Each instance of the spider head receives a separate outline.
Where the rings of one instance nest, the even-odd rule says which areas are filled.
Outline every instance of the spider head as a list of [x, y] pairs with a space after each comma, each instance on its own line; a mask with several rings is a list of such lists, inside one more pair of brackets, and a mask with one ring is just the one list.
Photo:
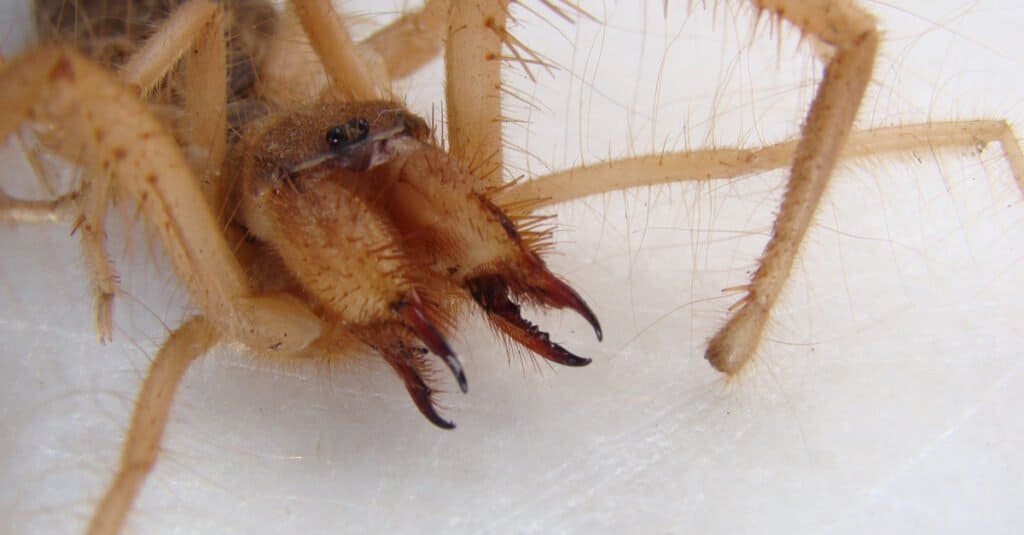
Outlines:
[[390, 161], [400, 154], [410, 142], [427, 142], [431, 136], [431, 130], [424, 120], [410, 113], [401, 105], [392, 101], [340, 102], [327, 100], [284, 114], [272, 114], [250, 127], [235, 147], [231, 161], [240, 175], [252, 185], [260, 182], [268, 184], [300, 179], [308, 171], [324, 168], [355, 172], [367, 171]]
[[312, 302], [324, 311], [326, 323], [340, 323], [383, 356], [402, 378], [415, 403], [429, 420], [444, 428], [452, 425], [433, 410], [428, 364], [418, 349], [424, 346], [441, 358], [457, 379], [461, 391], [467, 390], [465, 373], [444, 337], [454, 328], [454, 316], [467, 297], [478, 304], [494, 327], [522, 346], [554, 363], [579, 367], [591, 362], [562, 347], [522, 315], [520, 303], [574, 310], [590, 323], [599, 339], [603, 336], [597, 317], [578, 293], [549, 270], [540, 254], [548, 240], [548, 232], [537, 227], [529, 215], [511, 213], [491, 200], [492, 192], [475, 172], [434, 143], [426, 122], [393, 102], [319, 104], [282, 117], [243, 138], [241, 145], [241, 220], [251, 234], [271, 244]]
[[[444, 299], [434, 291], [433, 277], [422, 270], [419, 261], [406, 249], [388, 214], [375, 205], [369, 170], [393, 159], [405, 144], [422, 144], [429, 131], [424, 123], [393, 102], [318, 104], [297, 112], [270, 116], [244, 136], [234, 151], [239, 185], [235, 190], [240, 204], [236, 221], [245, 227], [250, 236], [266, 244], [267, 257], [248, 262], [251, 267], [266, 263], [279, 263], [284, 277], [333, 330], [338, 340], [351, 336], [378, 352], [400, 374], [417, 406], [431, 422], [448, 429], [452, 424], [438, 415], [431, 401], [432, 390], [423, 378], [431, 375], [426, 353], [434, 353], [450, 369], [463, 393], [469, 387], [461, 364], [445, 338], [452, 322], [449, 310], [438, 304]], [[321, 340], [321, 346], [332, 347], [332, 340]]]
[[354, 172], [364, 172], [391, 161], [400, 154], [411, 150], [409, 141], [424, 141], [430, 138], [430, 132], [425, 122], [400, 106], [389, 103], [380, 103], [380, 108], [362, 110], [368, 114], [350, 117], [342, 123], [331, 125], [326, 132], [327, 153], [300, 165], [318, 164], [322, 162]]

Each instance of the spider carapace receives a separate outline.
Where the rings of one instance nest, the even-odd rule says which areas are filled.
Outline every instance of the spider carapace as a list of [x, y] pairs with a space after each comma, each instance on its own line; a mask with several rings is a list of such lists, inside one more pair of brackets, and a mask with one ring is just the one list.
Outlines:
[[350, 351], [353, 343], [362, 343], [378, 351], [402, 378], [415, 404], [431, 422], [445, 429], [454, 425], [439, 415], [432, 402], [427, 351], [443, 359], [465, 393], [468, 383], [461, 365], [446, 340], [460, 307], [472, 298], [495, 328], [511, 339], [548, 360], [566, 366], [583, 366], [590, 360], [571, 353], [522, 316], [518, 302], [575, 310], [592, 325], [599, 340], [603, 334], [597, 318], [579, 294], [548, 269], [540, 254], [550, 237], [543, 219], [527, 217], [529, 207], [498, 206], [473, 170], [450, 156], [434, 142], [426, 122], [392, 101], [350, 103], [328, 100], [276, 115], [272, 114], [250, 125], [228, 159], [228, 176], [236, 177], [235, 197], [239, 221], [258, 242], [248, 264], [259, 286], [270, 291], [285, 291], [305, 298], [329, 327], [310, 349], [328, 354]]

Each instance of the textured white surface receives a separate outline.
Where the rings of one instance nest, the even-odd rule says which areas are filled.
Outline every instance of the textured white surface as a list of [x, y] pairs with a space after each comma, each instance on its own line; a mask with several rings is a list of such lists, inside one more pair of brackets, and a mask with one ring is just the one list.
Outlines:
[[[1024, 339], [1024, 202], [995, 148], [940, 155], [923, 150], [901, 158], [848, 164], [837, 176], [756, 363], [743, 377], [727, 385], [702, 359], [703, 347], [735, 297], [722, 297], [719, 289], [743, 283], [764, 241], [780, 191], [778, 173], [690, 188], [657, 188], [594, 198], [558, 209], [559, 253], [550, 261], [584, 294], [604, 322], [606, 341], [598, 345], [582, 322], [567, 314], [534, 315], [565, 344], [595, 361], [580, 371], [509, 363], [485, 326], [474, 319], [455, 341], [470, 380], [470, 394], [442, 397], [457, 431], [440, 432], [421, 418], [388, 368], [370, 359], [333, 371], [275, 369], [221, 348], [190, 370], [177, 400], [160, 461], [128, 521], [132, 533], [430, 532], [444, 528], [475, 532], [841, 532], [1011, 532], [1023, 523], [1024, 449], [1022, 346]], [[132, 253], [117, 234], [112, 245], [129, 295], [119, 299], [115, 342], [101, 347], [93, 335], [91, 299], [77, 244], [65, 224], [0, 230], [0, 522], [15, 533], [80, 531], [111, 475], [132, 402], [153, 349], [186, 314], [188, 300], [167, 270], [156, 271], [137, 242]], [[587, 5], [608, 27], [579, 29], [528, 24], [523, 38], [577, 75], [555, 77], [534, 68], [544, 88], [523, 87], [544, 106], [531, 114], [517, 108], [512, 115], [529, 120], [530, 133], [511, 142], [531, 150], [530, 175], [584, 160], [683, 145], [704, 146], [712, 121], [716, 143], [773, 141], [795, 132], [819, 68], [786, 29], [782, 46], [765, 37], [748, 50], [750, 14], [731, 3], [712, 11], [672, 6], [667, 24], [656, 1], [645, 23], [630, 2]], [[863, 125], [984, 116], [1021, 120], [1024, 56], [1019, 47], [1024, 10], [1004, 1], [867, 4], [881, 19], [889, 37], [860, 121]], [[417, 102], [429, 102], [428, 79], [408, 93]]]

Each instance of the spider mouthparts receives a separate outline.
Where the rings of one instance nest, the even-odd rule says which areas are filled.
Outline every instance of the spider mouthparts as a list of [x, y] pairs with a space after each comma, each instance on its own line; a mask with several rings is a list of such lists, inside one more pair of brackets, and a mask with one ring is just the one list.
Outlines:
[[416, 333], [418, 338], [425, 344], [430, 351], [441, 358], [453, 374], [459, 385], [460, 390], [465, 394], [468, 390], [468, 383], [461, 362], [450, 347], [442, 334], [428, 318], [423, 306], [415, 296], [410, 300], [405, 300], [396, 306], [397, 311]]
[[402, 379], [408, 393], [423, 416], [439, 428], [448, 430], [456, 428], [454, 423], [441, 417], [433, 403], [432, 397], [433, 391], [424, 380], [419, 369], [427, 365], [422, 361], [424, 350], [410, 347], [400, 341], [390, 346], [376, 346], [385, 359]]
[[562, 365], [576, 367], [585, 366], [591, 362], [590, 358], [580, 357], [551, 341], [548, 333], [542, 331], [522, 316], [520, 306], [510, 299], [508, 286], [500, 276], [492, 275], [484, 275], [468, 279], [467, 284], [473, 297], [486, 312], [493, 324], [525, 347], [548, 360]]
[[535, 272], [530, 281], [532, 289], [544, 304], [556, 308], [568, 308], [576, 312], [590, 324], [598, 341], [603, 341], [603, 331], [597, 317], [580, 295], [566, 283], [545, 268]]

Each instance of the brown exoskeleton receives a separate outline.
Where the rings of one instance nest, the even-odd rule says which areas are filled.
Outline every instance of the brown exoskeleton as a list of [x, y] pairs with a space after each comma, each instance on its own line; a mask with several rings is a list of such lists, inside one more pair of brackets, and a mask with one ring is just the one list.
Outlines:
[[239, 221], [265, 247], [247, 260], [262, 292], [285, 291], [306, 297], [330, 329], [307, 350], [326, 358], [358, 351], [358, 341], [378, 351], [400, 375], [417, 406], [430, 421], [443, 428], [455, 427], [436, 412], [427, 380], [429, 369], [421, 344], [445, 361], [464, 393], [468, 383], [459, 361], [444, 338], [454, 325], [462, 302], [472, 297], [499, 331], [551, 362], [577, 367], [590, 363], [549, 340], [548, 335], [524, 319], [513, 297], [550, 307], [575, 309], [591, 324], [600, 340], [602, 334], [597, 318], [580, 296], [548, 270], [538, 251], [546, 240], [546, 232], [526, 230], [491, 199], [478, 174], [437, 147], [425, 122], [393, 101], [349, 103], [327, 100], [268, 117], [249, 127], [236, 146], [229, 174], [238, 177]]
[[[702, 338], [707, 336], [707, 333], [694, 333], [694, 335], [698, 338], [702, 339]], [[665, 375], [668, 376], [668, 374]], [[701, 340], [696, 340], [699, 341]], [[612, 128], [614, 128], [613, 126]], [[720, 285], [719, 287], [721, 287]], [[635, 380], [634, 378], [633, 380]], [[345, 460], [347, 460], [346, 458]]]
[[[517, 300], [578, 311], [602, 338], [597, 318], [574, 290], [549, 271], [539, 254], [547, 233], [524, 225], [497, 201], [490, 154], [477, 162], [438, 147], [427, 124], [395, 102], [374, 100], [407, 53], [387, 44], [409, 32], [432, 41], [423, 59], [436, 53], [449, 6], [441, 1], [427, 6], [409, 22], [402, 20], [381, 31], [373, 51], [358, 50], [331, 4], [321, 0], [298, 0], [278, 24], [267, 55], [226, 48], [226, 32], [245, 26], [245, 11], [259, 6], [245, 1], [229, 12], [204, 0], [189, 0], [173, 8], [165, 21], [134, 50], [134, 25], [118, 28], [116, 20], [138, 9], [147, 21], [163, 4], [132, 6], [110, 15], [104, 3], [39, 4], [39, 24], [72, 41], [105, 33], [109, 15], [120, 38], [98, 41], [89, 59], [70, 46], [45, 46], [12, 59], [0, 74], [0, 93], [9, 105], [0, 133], [5, 139], [20, 128], [58, 155], [81, 164], [84, 177], [73, 190], [48, 201], [24, 200], [3, 193], [0, 204], [4, 218], [21, 223], [71, 216], [82, 235], [97, 300], [96, 319], [101, 341], [109, 339], [117, 280], [105, 249], [107, 208], [112, 197], [134, 199], [148, 226], [159, 238], [202, 311], [173, 332], [156, 357], [140, 397], [119, 473], [90, 523], [90, 533], [117, 533], [155, 460], [173, 390], [191, 361], [222, 340], [240, 343], [255, 354], [274, 358], [329, 361], [371, 350], [381, 355], [402, 379], [416, 406], [435, 426], [453, 428], [436, 410], [427, 352], [442, 358], [465, 393], [469, 382], [447, 339], [462, 301], [473, 298], [498, 330], [548, 360], [571, 367], [590, 362], [567, 351], [522, 316]], [[312, 46], [329, 81], [320, 94], [291, 92], [290, 85], [302, 72], [275, 80], [294, 51]], [[223, 99], [229, 87], [232, 99], [256, 108], [232, 115]], [[180, 116], [158, 117], [160, 106], [181, 107]], [[392, 72], [372, 72], [367, 55]], [[172, 71], [180, 56], [185, 56], [180, 79]], [[295, 41], [291, 33], [300, 28], [308, 41]], [[241, 134], [229, 136], [228, 123]], [[452, 136], [468, 140], [454, 127]]]

